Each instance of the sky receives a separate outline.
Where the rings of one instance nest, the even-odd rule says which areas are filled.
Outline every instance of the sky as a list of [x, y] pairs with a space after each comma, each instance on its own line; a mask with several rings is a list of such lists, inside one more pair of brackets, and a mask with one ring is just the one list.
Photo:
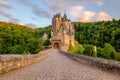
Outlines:
[[61, 13], [63, 15], [65, 12], [67, 15], [69, 19], [70, 17], [71, 21], [74, 21], [86, 22], [103, 21], [112, 20], [113, 18], [118, 19], [120, 18], [120, 0], [0, 0], [0, 21], [10, 22], [19, 24], [24, 25], [26, 25], [33, 28], [40, 27], [44, 27], [50, 25], [51, 25], [51, 21], [54, 14]]

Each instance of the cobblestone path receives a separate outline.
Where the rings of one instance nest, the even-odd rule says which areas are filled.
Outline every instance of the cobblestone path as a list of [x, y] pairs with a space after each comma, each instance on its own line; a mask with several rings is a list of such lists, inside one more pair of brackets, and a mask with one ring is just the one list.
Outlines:
[[107, 72], [105, 72], [96, 68], [93, 68], [89, 66], [82, 64], [79, 63], [73, 60], [72, 60], [65, 56], [61, 54], [59, 54], [59, 50], [56, 49], [51, 52], [50, 51], [49, 57], [39, 62], [26, 67], [15, 70], [10, 72], [3, 75], [0, 75], [0, 80], [120, 80], [120, 76], [114, 75]]

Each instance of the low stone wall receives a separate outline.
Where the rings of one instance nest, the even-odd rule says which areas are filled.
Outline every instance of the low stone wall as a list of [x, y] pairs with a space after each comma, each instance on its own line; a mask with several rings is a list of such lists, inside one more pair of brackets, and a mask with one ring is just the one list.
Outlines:
[[31, 55], [0, 55], [0, 74], [6, 73], [7, 72], [11, 70], [18, 69], [16, 68], [24, 67], [31, 64], [41, 60], [47, 57], [50, 50], [44, 50], [46, 51], [42, 51], [37, 54]]
[[108, 72], [120, 74], [120, 62], [108, 60], [99, 58], [95, 58], [87, 56], [74, 54], [71, 54], [64, 52], [61, 53], [65, 53], [63, 54], [81, 63], [89, 65], [93, 67], [95, 67], [99, 68], [103, 70], [110, 71]]

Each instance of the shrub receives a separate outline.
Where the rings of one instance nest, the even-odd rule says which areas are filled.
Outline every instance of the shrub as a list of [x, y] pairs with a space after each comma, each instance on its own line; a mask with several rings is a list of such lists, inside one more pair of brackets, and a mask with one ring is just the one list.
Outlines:
[[105, 48], [98, 47], [97, 50], [97, 57], [105, 58], [104, 49]]
[[120, 52], [117, 52], [116, 57], [117, 61], [120, 61]]
[[97, 56], [94, 50], [94, 46], [92, 45], [84, 45], [82, 46], [86, 49], [83, 51], [83, 54], [88, 56], [97, 57]]
[[22, 54], [24, 50], [22, 46], [18, 45], [14, 46], [8, 47], [9, 54]]
[[51, 43], [49, 39], [48, 39], [44, 41], [43, 45], [46, 46], [50, 45]]
[[74, 47], [70, 44], [67, 51], [70, 53], [72, 53], [72, 52], [74, 49]]
[[76, 42], [75, 44], [75, 48], [74, 48], [71, 46], [69, 46], [68, 52], [76, 54], [81, 54], [82, 56], [84, 49], [84, 47], [80, 44]]
[[31, 54], [28, 50], [24, 50], [23, 55], [26, 55]]
[[112, 47], [109, 43], [105, 43], [104, 51], [103, 51], [106, 59], [114, 59], [115, 61], [116, 57], [116, 52], [113, 46]]

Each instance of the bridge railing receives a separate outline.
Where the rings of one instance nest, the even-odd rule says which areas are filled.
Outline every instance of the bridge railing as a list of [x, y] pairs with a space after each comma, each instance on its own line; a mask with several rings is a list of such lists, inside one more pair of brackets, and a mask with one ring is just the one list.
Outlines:
[[96, 58], [88, 56], [80, 55], [76, 54], [72, 54], [65, 52], [61, 51], [62, 53], [63, 54], [70, 58], [75, 60], [81, 63], [94, 67], [96, 67], [103, 70], [108, 71], [112, 73], [115, 73], [120, 74], [120, 62], [116, 61], [106, 60], [107, 59]]
[[8, 72], [12, 70], [26, 66], [41, 60], [47, 57], [49, 52], [49, 50], [44, 50], [46, 51], [42, 51], [37, 54], [29, 55], [0, 55], [0, 74], [2, 74]]

